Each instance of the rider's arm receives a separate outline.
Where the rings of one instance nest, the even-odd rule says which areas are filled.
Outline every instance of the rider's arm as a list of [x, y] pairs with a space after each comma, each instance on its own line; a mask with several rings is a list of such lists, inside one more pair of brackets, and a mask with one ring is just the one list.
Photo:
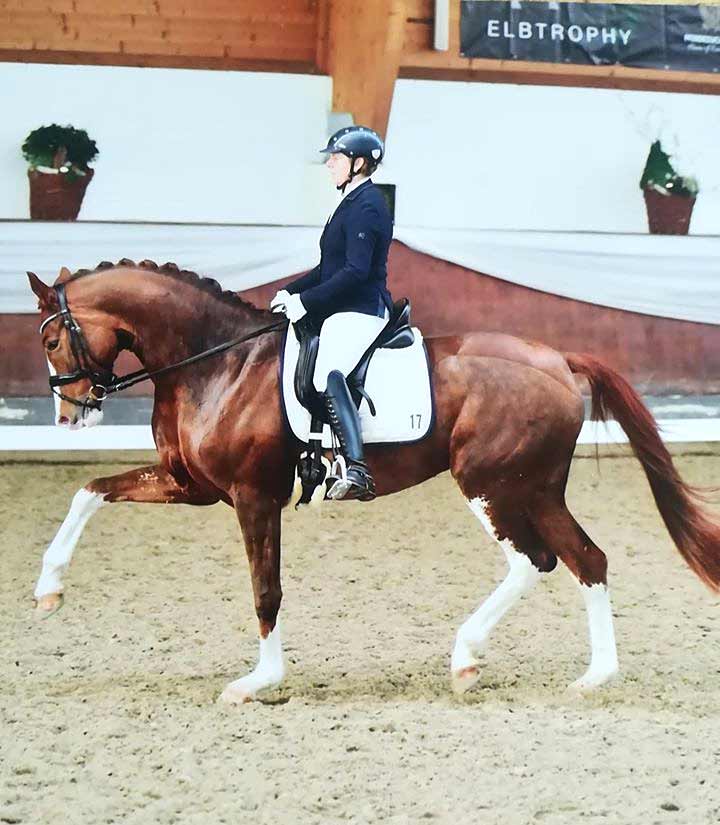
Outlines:
[[291, 294], [295, 294], [308, 289], [320, 283], [320, 264], [319, 264], [307, 273], [299, 277], [284, 287], [285, 290]]
[[381, 218], [375, 206], [371, 204], [363, 204], [357, 215], [352, 217], [345, 229], [346, 241], [346, 253], [344, 266], [328, 279], [301, 291], [301, 300], [308, 312], [323, 312], [359, 284], [367, 280], [369, 276]]

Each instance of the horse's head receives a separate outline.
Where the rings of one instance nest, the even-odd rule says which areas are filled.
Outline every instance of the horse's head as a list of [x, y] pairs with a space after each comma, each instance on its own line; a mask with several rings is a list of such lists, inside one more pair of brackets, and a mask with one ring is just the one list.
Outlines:
[[105, 395], [105, 388], [113, 377], [112, 367], [121, 348], [119, 333], [108, 322], [107, 315], [84, 305], [77, 296], [81, 281], [73, 281], [71, 289], [73, 295], [69, 306], [66, 291], [71, 272], [64, 267], [54, 285], [50, 286], [42, 282], [34, 273], [27, 272], [31, 288], [37, 297], [41, 318], [40, 332], [51, 375], [50, 386], [56, 398], [56, 424], [73, 429], [100, 424], [103, 416], [101, 405]]

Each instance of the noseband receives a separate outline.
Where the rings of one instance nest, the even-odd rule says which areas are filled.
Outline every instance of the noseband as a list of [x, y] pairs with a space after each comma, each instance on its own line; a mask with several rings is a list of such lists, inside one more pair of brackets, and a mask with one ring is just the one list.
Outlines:
[[[63, 325], [68, 332], [76, 368], [74, 372], [50, 376], [49, 385], [52, 392], [58, 397], [84, 409], [94, 409], [99, 410], [109, 391], [118, 379], [111, 369], [100, 363], [92, 356], [80, 326], [73, 317], [67, 302], [64, 283], [54, 287], [61, 310], [45, 319], [38, 330], [41, 335], [47, 325], [57, 318], [61, 318]], [[83, 379], [90, 379], [92, 386], [83, 402], [62, 393], [58, 388]]]
[[[49, 386], [54, 395], [85, 410], [92, 409], [100, 410], [103, 402], [109, 394], [121, 391], [140, 382], [222, 352], [265, 333], [286, 328], [288, 323], [286, 319], [270, 324], [175, 363], [151, 372], [144, 369], [133, 372], [121, 377], [116, 376], [112, 370], [95, 359], [90, 351], [80, 326], [73, 317], [67, 302], [64, 283], [53, 287], [57, 295], [60, 310], [44, 320], [38, 329], [41, 335], [47, 324], [60, 317], [69, 335], [71, 348], [76, 362], [74, 372], [49, 376]], [[58, 388], [85, 379], [90, 380], [91, 388], [83, 401], [64, 395]]]

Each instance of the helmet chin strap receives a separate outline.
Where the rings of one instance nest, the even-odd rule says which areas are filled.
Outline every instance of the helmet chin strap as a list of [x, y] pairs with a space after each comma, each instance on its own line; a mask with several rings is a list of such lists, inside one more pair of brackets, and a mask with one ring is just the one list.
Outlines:
[[350, 157], [351, 162], [349, 175], [345, 181], [341, 184], [335, 187], [344, 194], [347, 186], [351, 183], [353, 179], [359, 172], [354, 169], [356, 157]]

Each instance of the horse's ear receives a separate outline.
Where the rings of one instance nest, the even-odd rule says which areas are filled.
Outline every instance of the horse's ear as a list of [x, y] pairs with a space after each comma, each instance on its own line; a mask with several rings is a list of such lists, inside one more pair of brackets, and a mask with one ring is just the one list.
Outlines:
[[38, 298], [38, 308], [41, 310], [56, 311], [59, 306], [56, 292], [53, 288], [47, 285], [34, 273], [28, 271], [27, 273], [31, 289]]
[[71, 277], [72, 273], [67, 267], [63, 266], [61, 269], [55, 284], [60, 284], [64, 283]]

